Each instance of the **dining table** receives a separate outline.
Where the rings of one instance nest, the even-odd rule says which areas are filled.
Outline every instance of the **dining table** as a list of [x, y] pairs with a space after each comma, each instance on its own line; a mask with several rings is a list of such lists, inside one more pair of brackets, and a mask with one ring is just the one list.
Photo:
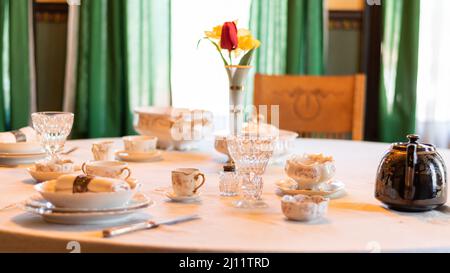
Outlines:
[[[375, 183], [378, 165], [391, 144], [341, 140], [307, 139], [297, 139], [290, 150], [291, 154], [318, 153], [333, 156], [336, 166], [336, 178], [345, 184], [345, 193], [330, 201], [327, 215], [321, 220], [309, 223], [290, 221], [282, 213], [280, 196], [275, 194], [277, 181], [286, 177], [283, 161], [270, 164], [263, 176], [264, 186], [262, 197], [267, 204], [266, 208], [252, 210], [236, 208], [232, 205], [236, 197], [221, 197], [219, 193], [219, 174], [227, 158], [214, 150], [214, 140], [202, 141], [197, 148], [189, 151], [163, 151], [161, 161], [142, 163], [128, 163], [133, 175], [142, 185], [140, 191], [153, 201], [153, 205], [137, 213], [121, 224], [133, 223], [151, 219], [157, 221], [170, 219], [186, 215], [197, 214], [202, 218], [198, 220], [136, 232], [112, 238], [102, 238], [102, 230], [115, 226], [111, 224], [99, 225], [66, 225], [47, 223], [40, 216], [24, 211], [20, 205], [29, 197], [37, 194], [34, 188], [36, 183], [27, 172], [27, 166], [0, 167], [0, 209], [0, 235], [0, 252], [71, 252], [75, 249], [81, 253], [100, 252], [220, 252], [243, 253], [314, 252], [450, 252], [450, 208], [445, 206], [433, 211], [418, 213], [391, 211], [374, 197]], [[170, 201], [165, 195], [171, 188], [171, 171], [177, 168], [199, 168], [206, 176], [206, 184], [201, 190], [201, 201], [189, 203], [178, 203]], [[66, 143], [66, 148], [79, 147], [76, 151], [67, 156], [79, 164], [92, 160], [91, 145], [96, 139], [86, 140], [71, 140]], [[438, 149], [445, 161], [450, 163], [450, 150]], [[119, 150], [123, 145], [120, 138], [114, 138], [115, 145]]]

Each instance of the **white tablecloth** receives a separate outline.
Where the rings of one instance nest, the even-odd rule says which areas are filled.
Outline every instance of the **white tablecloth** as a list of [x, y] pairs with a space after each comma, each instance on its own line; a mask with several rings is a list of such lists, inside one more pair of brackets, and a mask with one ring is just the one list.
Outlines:
[[[196, 213], [201, 215], [201, 220], [135, 233], [111, 239], [101, 239], [101, 230], [106, 226], [68, 226], [44, 223], [40, 217], [16, 209], [0, 211], [0, 251], [36, 251], [67, 252], [66, 247], [69, 241], [80, 242], [82, 252], [164, 251], [241, 252], [354, 252], [436, 251], [450, 252], [450, 209], [446, 207], [438, 211], [423, 213], [403, 213], [387, 210], [374, 197], [374, 182], [378, 164], [389, 144], [324, 140], [297, 140], [294, 153], [314, 153], [321, 152], [334, 156], [337, 164], [337, 177], [347, 185], [347, 195], [331, 202], [327, 218], [315, 224], [309, 224], [287, 221], [281, 212], [279, 199], [274, 193], [274, 182], [284, 176], [283, 166], [269, 166], [265, 176], [264, 198], [269, 205], [267, 209], [251, 212], [234, 208], [230, 205], [232, 199], [223, 198], [218, 196], [218, 173], [224, 158], [214, 151], [211, 142], [198, 152], [163, 152], [164, 160], [160, 162], [131, 164], [133, 174], [144, 185], [142, 191], [155, 201], [156, 205], [135, 216], [135, 220], [151, 218], [159, 221], [181, 215]], [[171, 170], [178, 167], [197, 167], [207, 175], [207, 182], [202, 193], [202, 202], [198, 204], [182, 204], [168, 202], [161, 189], [171, 185]], [[0, 207], [23, 200], [34, 194], [33, 183], [25, 168], [0, 168]], [[78, 146], [82, 148], [71, 156], [79, 162], [90, 159], [90, 141], [72, 141], [66, 146]], [[450, 151], [440, 150], [446, 162], [450, 162]]]

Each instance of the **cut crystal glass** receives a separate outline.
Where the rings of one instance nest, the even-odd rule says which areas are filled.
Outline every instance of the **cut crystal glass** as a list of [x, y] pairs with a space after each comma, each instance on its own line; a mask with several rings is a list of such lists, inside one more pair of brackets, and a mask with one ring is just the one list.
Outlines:
[[47, 153], [48, 157], [48, 160], [56, 160], [59, 158], [58, 154], [62, 151], [67, 138], [71, 132], [74, 120], [74, 114], [70, 113], [62, 112], [40, 112], [38, 113], [33, 113], [32, 118], [33, 126], [37, 134], [41, 144]]
[[244, 199], [235, 202], [234, 206], [241, 208], [262, 208], [267, 206], [261, 199], [263, 184], [262, 175], [265, 171], [269, 161], [273, 154], [274, 146], [276, 139], [274, 136], [248, 135], [231, 136], [227, 138], [227, 144], [230, 155], [234, 161], [238, 172], [242, 177], [241, 194]]

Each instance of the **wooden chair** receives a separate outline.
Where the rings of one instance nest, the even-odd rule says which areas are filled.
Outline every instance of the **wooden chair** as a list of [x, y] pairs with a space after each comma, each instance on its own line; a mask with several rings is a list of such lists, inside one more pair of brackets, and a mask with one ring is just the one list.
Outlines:
[[255, 77], [254, 106], [267, 105], [269, 110], [268, 115], [269, 121], [271, 120], [270, 105], [279, 105], [279, 121], [280, 129], [291, 130], [299, 133], [301, 137], [363, 140], [365, 104], [365, 75], [341, 76], [273, 76], [257, 74]]

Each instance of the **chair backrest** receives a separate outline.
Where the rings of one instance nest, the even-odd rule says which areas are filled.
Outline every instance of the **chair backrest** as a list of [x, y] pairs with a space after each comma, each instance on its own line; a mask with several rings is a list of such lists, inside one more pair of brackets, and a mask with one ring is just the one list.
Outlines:
[[[280, 128], [297, 132], [303, 137], [363, 140], [365, 104], [365, 75], [341, 76], [273, 76], [257, 74], [255, 78], [254, 106], [267, 105], [279, 105], [279, 121]], [[269, 119], [271, 118], [269, 109]]]

